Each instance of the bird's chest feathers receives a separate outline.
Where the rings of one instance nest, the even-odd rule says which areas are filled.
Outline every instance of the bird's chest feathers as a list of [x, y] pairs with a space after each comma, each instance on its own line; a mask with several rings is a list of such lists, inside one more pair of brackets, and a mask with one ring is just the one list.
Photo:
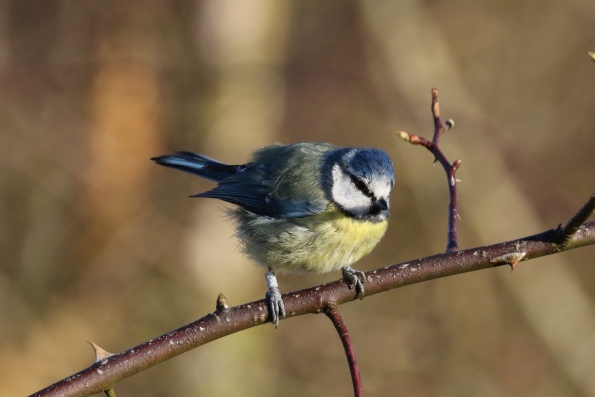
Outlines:
[[329, 239], [336, 239], [348, 246], [354, 246], [365, 245], [371, 243], [376, 244], [384, 234], [387, 228], [388, 222], [379, 222], [375, 223], [371, 222], [357, 220], [346, 216], [339, 216], [332, 220], [324, 222], [321, 228], [328, 228]]
[[371, 251], [382, 237], [387, 229], [388, 221], [374, 223], [357, 220], [336, 212], [332, 213], [325, 213], [315, 216], [314, 223], [309, 224], [316, 236], [315, 249], [310, 248], [310, 257], [302, 266], [307, 263], [307, 271], [326, 272], [339, 269], [344, 266], [349, 266]]
[[373, 222], [354, 219], [333, 208], [327, 208], [327, 211], [313, 216], [288, 220], [267, 218], [256, 215], [244, 210], [231, 211], [238, 224], [237, 235], [242, 243], [244, 252], [258, 264], [272, 268], [276, 271], [291, 273], [323, 273], [333, 271], [352, 264], [371, 251], [385, 233], [389, 221]]

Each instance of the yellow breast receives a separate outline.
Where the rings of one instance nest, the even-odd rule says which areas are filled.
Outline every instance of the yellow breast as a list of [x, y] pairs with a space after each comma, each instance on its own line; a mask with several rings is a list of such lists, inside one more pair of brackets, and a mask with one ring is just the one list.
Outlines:
[[286, 273], [321, 273], [333, 271], [352, 264], [371, 251], [383, 236], [388, 226], [387, 221], [373, 223], [354, 219], [337, 210], [328, 211], [314, 216], [294, 219], [283, 219], [263, 218], [242, 210], [235, 212], [234, 216], [238, 223], [237, 235], [243, 246], [243, 251], [257, 263], [272, 268], [276, 271]]
[[334, 213], [327, 213], [320, 216], [322, 221], [316, 228], [319, 234], [318, 241], [314, 244], [316, 249], [312, 250], [307, 261], [307, 271], [321, 273], [332, 271], [352, 264], [360, 259], [374, 248], [383, 236], [388, 226], [388, 221], [374, 223], [366, 221], [362, 221], [346, 216], [338, 211]]

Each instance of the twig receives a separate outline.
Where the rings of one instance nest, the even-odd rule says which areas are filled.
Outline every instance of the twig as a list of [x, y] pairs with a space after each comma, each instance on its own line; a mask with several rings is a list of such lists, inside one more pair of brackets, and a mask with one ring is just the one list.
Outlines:
[[[265, 324], [268, 316], [266, 301], [262, 300], [231, 308], [220, 303], [216, 311], [192, 323], [118, 354], [113, 355], [32, 395], [36, 397], [63, 396], [87, 396], [107, 390], [119, 381], [175, 356], [212, 341], [242, 330]], [[587, 245], [595, 244], [595, 221], [584, 225], [575, 232], [565, 246], [560, 246], [559, 229], [553, 229], [536, 235], [497, 244], [453, 252], [448, 252], [382, 268], [366, 273], [366, 295], [368, 296], [408, 285], [442, 277], [504, 265], [509, 265], [547, 255], [554, 254]], [[353, 301], [355, 297], [355, 291], [348, 288], [342, 280], [283, 295], [288, 317], [325, 312], [331, 303], [338, 305]]]
[[461, 159], [457, 160], [451, 164], [439, 147], [439, 140], [442, 134], [454, 126], [454, 121], [450, 119], [443, 123], [440, 117], [440, 111], [438, 97], [438, 89], [432, 88], [432, 107], [431, 107], [434, 123], [434, 132], [432, 142], [422, 137], [401, 131], [396, 133], [399, 137], [415, 145], [421, 145], [427, 148], [434, 156], [436, 161], [442, 165], [446, 173], [448, 182], [450, 196], [449, 211], [448, 234], [447, 252], [458, 250], [456, 223], [458, 216], [458, 202], [456, 184], [458, 181], [455, 175], [461, 164]]
[[564, 245], [568, 243], [572, 237], [578, 230], [588, 219], [592, 215], [595, 210], [595, 194], [593, 194], [585, 204], [564, 226], [560, 225], [559, 229], [561, 244]]
[[332, 322], [340, 337], [343, 345], [349, 366], [352, 380], [355, 397], [362, 397], [363, 395], [362, 379], [357, 362], [355, 353], [348, 330], [336, 305], [333, 304], [324, 312]]

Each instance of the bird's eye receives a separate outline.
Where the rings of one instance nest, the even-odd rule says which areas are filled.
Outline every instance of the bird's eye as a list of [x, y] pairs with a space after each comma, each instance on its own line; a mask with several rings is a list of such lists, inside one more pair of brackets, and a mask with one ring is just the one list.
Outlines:
[[362, 191], [366, 189], [366, 185], [363, 181], [359, 180], [356, 180], [354, 183], [357, 188]]
[[373, 197], [372, 193], [369, 189], [366, 183], [362, 180], [352, 175], [350, 175], [351, 180], [355, 187], [365, 195], [369, 197]]

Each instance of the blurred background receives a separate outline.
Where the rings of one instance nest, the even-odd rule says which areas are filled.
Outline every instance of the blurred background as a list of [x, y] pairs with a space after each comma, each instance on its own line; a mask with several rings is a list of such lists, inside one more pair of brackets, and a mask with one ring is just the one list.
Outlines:
[[[407, 144], [393, 134], [401, 130], [431, 138], [430, 89], [439, 87], [443, 119], [453, 118], [457, 124], [440, 142], [450, 160], [461, 159], [459, 247], [468, 248], [539, 233], [568, 220], [595, 190], [595, 66], [586, 53], [595, 50], [595, 2], [583, 0], [515, 1], [327, 1], [224, 0], [118, 2], [5, 0], [0, 5], [0, 395], [27, 395], [82, 369], [94, 361], [88, 340], [117, 353], [213, 312], [217, 294], [223, 291], [232, 306], [264, 298], [266, 287], [262, 269], [241, 257], [219, 202], [187, 197], [212, 187], [213, 183], [153, 164], [148, 158], [178, 150], [196, 151], [231, 164], [247, 161], [253, 149], [276, 142], [325, 141], [344, 146], [374, 146], [388, 151], [395, 165], [396, 177], [390, 230], [374, 252], [355, 265], [365, 271], [445, 251], [448, 196], [445, 174], [425, 149]], [[341, 306], [354, 342], [367, 396], [595, 396], [595, 248], [589, 247], [520, 264], [513, 273], [505, 267], [422, 283]], [[119, 396], [304, 396], [351, 395], [351, 383], [342, 345], [325, 316], [304, 316], [281, 322], [278, 331], [268, 324], [219, 340], [129, 378], [115, 387]], [[287, 292], [340, 278], [337, 274], [279, 277], [281, 290]]]

